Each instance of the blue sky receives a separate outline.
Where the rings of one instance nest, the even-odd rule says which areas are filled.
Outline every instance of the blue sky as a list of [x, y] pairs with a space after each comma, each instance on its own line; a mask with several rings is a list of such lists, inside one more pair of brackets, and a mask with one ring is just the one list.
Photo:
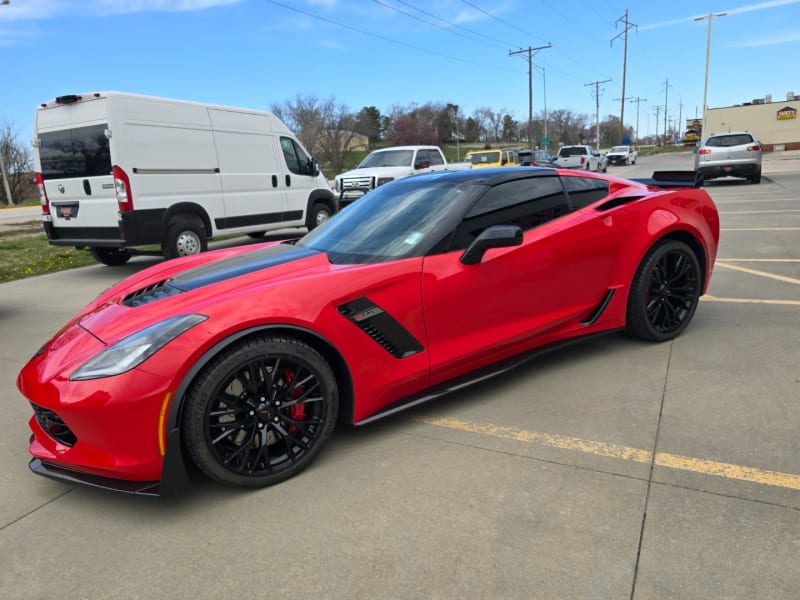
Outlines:
[[[552, 44], [534, 55], [534, 112], [564, 108], [595, 117], [592, 81], [612, 80], [600, 86], [600, 115], [619, 114], [623, 75], [623, 19], [628, 8], [628, 43], [626, 97], [640, 98], [638, 121], [640, 135], [656, 132], [656, 106], [660, 106], [658, 131], [663, 131], [663, 108], [666, 102], [670, 121], [702, 114], [708, 21], [692, 20], [703, 14], [728, 12], [713, 19], [708, 101], [710, 107], [734, 105], [771, 94], [776, 102], [786, 98], [787, 90], [800, 94], [800, 72], [795, 64], [800, 51], [800, 0], [675, 0], [668, 2], [649, 0], [29, 0], [14, 0], [0, 7], [0, 122], [11, 122], [23, 142], [31, 139], [35, 106], [62, 94], [114, 90], [260, 109], [303, 95], [332, 98], [355, 111], [371, 104], [387, 114], [393, 105], [452, 101], [466, 116], [480, 106], [506, 111], [522, 122], [528, 115], [528, 61], [508, 52]], [[625, 124], [637, 127], [637, 103], [625, 104]]]

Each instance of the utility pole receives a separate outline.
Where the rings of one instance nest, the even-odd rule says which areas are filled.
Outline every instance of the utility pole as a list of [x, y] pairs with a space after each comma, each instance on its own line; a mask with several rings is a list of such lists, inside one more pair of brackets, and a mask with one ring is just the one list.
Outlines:
[[[614, 99], [615, 102], [619, 101], [626, 102], [631, 101], [633, 97], [627, 97], [623, 98], [618, 98]], [[624, 133], [625, 129], [624, 128], [624, 124], [623, 126], [622, 124], [620, 138], [624, 137]], [[622, 142], [622, 140], [619, 141]]]
[[635, 143], [638, 144], [639, 140], [639, 110], [641, 102], [647, 102], [647, 99], [643, 99], [637, 96], [636, 98], [631, 98], [629, 101], [632, 103], [636, 102], [637, 107], [636, 128], [635, 139]]
[[668, 77], [665, 82], [665, 94], [664, 117], [664, 145], [666, 145], [667, 139], [667, 126], [668, 104], [668, 94], [669, 88], [674, 87], [669, 84]]
[[659, 137], [658, 136], [658, 128], [660, 112], [663, 107], [661, 105], [653, 107], [656, 117], [656, 125], [655, 140], [656, 144], [654, 145], [658, 146]]
[[679, 114], [677, 126], [678, 132], [682, 142], [683, 135], [683, 131], [682, 114], [682, 106], [683, 108], [682, 99], [682, 95], [679, 94]]
[[538, 47], [534, 48], [530, 47], [526, 49], [521, 49], [518, 51], [509, 51], [509, 56], [520, 55], [527, 53], [529, 88], [529, 104], [528, 133], [528, 143], [533, 148], [532, 133], [533, 107], [533, 80], [532, 76], [533, 70], [533, 56], [539, 51], [552, 47], [553, 46], [549, 43], [545, 46]]
[[615, 22], [615, 29], [621, 21], [624, 25], [624, 30], [612, 39], [610, 43], [613, 47], [613, 41], [617, 39], [621, 36], [624, 36], [623, 76], [622, 84], [620, 122], [620, 137], [619, 141], [621, 144], [624, 132], [624, 113], [626, 80], [627, 60], [627, 50], [628, 30], [632, 27], [639, 27], [636, 25], [628, 21], [628, 9], [626, 9], [624, 17], [622, 17]]
[[600, 143], [599, 120], [599, 103], [600, 91], [599, 86], [603, 83], [610, 82], [611, 78], [603, 81], [596, 81], [585, 84], [585, 86], [596, 86], [593, 94], [596, 100], [596, 141], [595, 148], [598, 153], [600, 150]]
[[544, 112], [544, 126], [543, 137], [548, 137], [547, 130], [547, 116], [546, 93], [546, 88], [545, 67], [535, 67], [541, 71], [543, 79], [543, 90]]

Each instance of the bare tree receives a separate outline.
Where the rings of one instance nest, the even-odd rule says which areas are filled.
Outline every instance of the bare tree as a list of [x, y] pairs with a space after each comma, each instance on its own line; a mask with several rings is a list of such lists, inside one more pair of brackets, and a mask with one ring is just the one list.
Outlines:
[[[271, 105], [272, 112], [288, 126], [294, 133], [309, 152], [315, 154], [319, 151], [318, 142], [324, 128], [323, 119], [323, 106], [325, 102], [313, 95], [304, 96], [298, 95], [292, 100], [288, 100], [284, 105], [276, 104]], [[333, 102], [332, 98], [327, 102]]]
[[321, 114], [323, 129], [317, 141], [319, 159], [331, 168], [334, 174], [344, 171], [344, 165], [347, 155], [358, 145], [359, 135], [356, 130], [358, 117], [349, 111], [345, 105], [336, 103], [330, 99], [322, 105]]
[[15, 129], [11, 123], [4, 121], [0, 127], [0, 153], [2, 153], [2, 161], [6, 171], [8, 187], [12, 198], [7, 197], [5, 185], [0, 186], [0, 197], [5, 205], [12, 205], [12, 200], [17, 201], [22, 200], [30, 188], [30, 183], [33, 168], [32, 155], [29, 149], [18, 141]]

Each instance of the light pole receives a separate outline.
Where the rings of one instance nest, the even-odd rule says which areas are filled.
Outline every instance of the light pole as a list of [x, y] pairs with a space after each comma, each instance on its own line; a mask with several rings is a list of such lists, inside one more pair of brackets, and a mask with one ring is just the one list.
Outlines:
[[[2, 175], [4, 185], [4, 189], [6, 194], [7, 200], [9, 206], [14, 206], [14, 202], [11, 193], [8, 181], [8, 176], [3, 157], [3, 149], [0, 145], [0, 175]], [[1, 0], [0, 5], [6, 5], [10, 4], [10, 0]]]
[[721, 13], [710, 13], [704, 16], [694, 18], [695, 21], [700, 21], [704, 19], [708, 19], [707, 41], [705, 73], [703, 109], [703, 118], [701, 132], [701, 136], [707, 135], [706, 124], [707, 102], [707, 94], [709, 69], [710, 51], [711, 38], [712, 22], [714, 17], [718, 17], [727, 16], [726, 11]]

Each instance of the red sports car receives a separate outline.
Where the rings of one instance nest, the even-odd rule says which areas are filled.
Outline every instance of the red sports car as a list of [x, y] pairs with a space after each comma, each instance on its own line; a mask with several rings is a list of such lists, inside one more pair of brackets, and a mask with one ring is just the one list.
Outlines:
[[218, 482], [254, 487], [273, 484], [296, 474], [314, 460], [339, 420], [359, 426], [503, 371], [546, 349], [589, 335], [623, 329], [638, 337], [656, 342], [672, 339], [686, 329], [709, 282], [718, 246], [718, 212], [706, 192], [689, 184], [652, 180], [641, 182], [570, 170], [520, 167], [443, 172], [407, 178], [379, 187], [300, 240], [227, 249], [167, 261], [144, 270], [104, 292], [41, 348], [19, 374], [18, 387], [32, 404], [31, 470], [52, 478], [135, 493], [166, 494], [187, 485], [189, 462]]

